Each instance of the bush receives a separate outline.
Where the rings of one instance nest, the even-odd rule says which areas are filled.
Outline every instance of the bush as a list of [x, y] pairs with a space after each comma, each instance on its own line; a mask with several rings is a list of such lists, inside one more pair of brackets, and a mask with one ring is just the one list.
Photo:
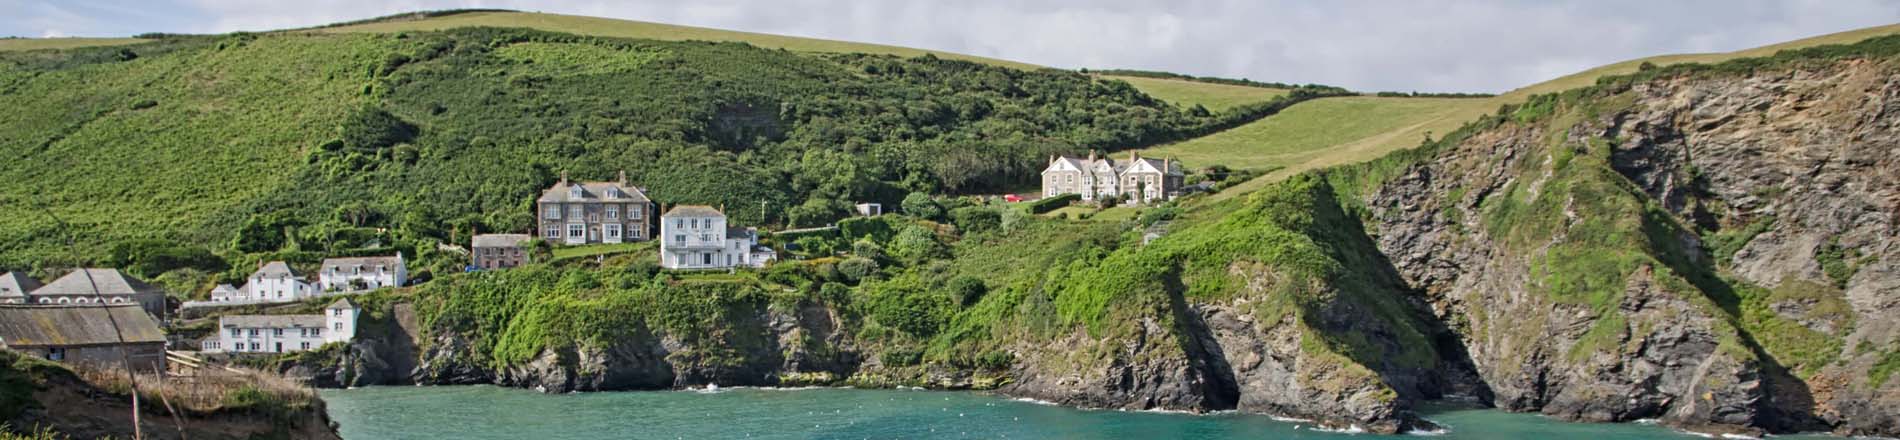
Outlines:
[[960, 276], [950, 281], [947, 287], [953, 298], [957, 299], [960, 305], [966, 307], [976, 304], [987, 292], [987, 287], [982, 280], [971, 276]]
[[996, 230], [1001, 227], [1001, 212], [995, 209], [977, 206], [968, 206], [954, 209], [950, 211], [951, 221], [962, 231], [967, 234], [979, 233]]
[[893, 230], [889, 222], [883, 217], [854, 217], [839, 222], [839, 235], [843, 238], [849, 240], [855, 240], [863, 238], [868, 238], [876, 242], [887, 242], [893, 234]]
[[792, 243], [799, 251], [812, 256], [824, 256], [834, 254], [836, 250], [833, 241], [817, 236], [803, 236]]
[[1056, 196], [1042, 199], [1027, 203], [1026, 208], [1030, 214], [1041, 214], [1067, 206], [1081, 199], [1079, 194], [1063, 194]]
[[890, 253], [891, 257], [909, 264], [915, 264], [944, 255], [946, 249], [936, 238], [935, 234], [924, 227], [912, 225], [906, 228], [892, 239], [886, 250]]
[[874, 260], [883, 260], [885, 256], [883, 248], [868, 238], [861, 238], [852, 244], [852, 252], [856, 256]]
[[943, 208], [927, 194], [920, 192], [912, 192], [905, 197], [902, 202], [901, 207], [905, 213], [920, 218], [935, 220], [941, 220], [943, 213]]
[[854, 256], [838, 264], [838, 269], [841, 274], [849, 280], [853, 282], [861, 282], [875, 277], [880, 269], [879, 265], [876, 261], [867, 258]]
[[920, 364], [923, 356], [923, 351], [919, 349], [909, 348], [894, 348], [879, 355], [880, 359], [885, 366], [890, 367], [900, 367]]

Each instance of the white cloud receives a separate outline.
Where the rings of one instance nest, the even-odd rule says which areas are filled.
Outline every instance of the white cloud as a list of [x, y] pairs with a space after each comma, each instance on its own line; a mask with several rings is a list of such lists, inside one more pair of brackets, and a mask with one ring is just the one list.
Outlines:
[[908, 46], [1010, 59], [1057, 67], [1135, 68], [1272, 81], [1332, 84], [1367, 90], [1501, 91], [1603, 64], [1654, 54], [1735, 50], [1820, 34], [1900, 21], [1900, 0], [1710, 0], [1688, 1], [1619, 0], [1537, 2], [1461, 0], [1401, 2], [1358, 0], [1315, 2], [1292, 0], [1058, 0], [1030, 2], [1011, 0], [712, 0], [690, 1], [650, 0], [308, 0], [289, 2], [234, 0], [114, 0], [78, 7], [56, 0], [0, 0], [0, 10], [25, 12], [15, 17], [0, 17], [0, 34], [41, 35], [61, 31], [78, 35], [127, 35], [146, 31], [221, 32], [299, 27], [425, 9], [487, 7], [577, 14]]

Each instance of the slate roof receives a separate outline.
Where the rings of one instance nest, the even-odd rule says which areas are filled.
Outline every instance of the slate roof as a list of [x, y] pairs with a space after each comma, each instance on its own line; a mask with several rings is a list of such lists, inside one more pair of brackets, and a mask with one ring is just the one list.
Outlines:
[[42, 286], [37, 280], [17, 272], [7, 272], [5, 273], [0, 273], [0, 297], [22, 297], [34, 290]]
[[[544, 191], [537, 201], [541, 202], [651, 202], [641, 188], [614, 182], [561, 182], [554, 185]], [[569, 189], [578, 186], [583, 190], [579, 198], [574, 197]], [[616, 195], [620, 197], [609, 197]]]
[[521, 243], [529, 240], [530, 236], [526, 234], [482, 234], [473, 236], [472, 243], [472, 247], [477, 248], [502, 247], [519, 247]]
[[[16, 348], [31, 347], [57, 347], [120, 344], [119, 334], [123, 335], [124, 343], [165, 343], [164, 335], [154, 320], [137, 305], [48, 306], [0, 305], [0, 345]], [[113, 322], [118, 324], [119, 331], [114, 334]]]
[[219, 328], [321, 328], [325, 326], [325, 321], [323, 315], [228, 315], [219, 318]]
[[741, 239], [756, 240], [756, 229], [748, 227], [728, 227], [726, 231], [726, 237], [729, 239]]
[[359, 307], [356, 305], [347, 298], [339, 298], [338, 300], [325, 307], [325, 310], [338, 309], [355, 309]]
[[367, 268], [372, 268], [377, 265], [383, 265], [386, 269], [393, 270], [397, 265], [402, 264], [402, 259], [400, 254], [393, 256], [360, 257], [330, 258], [323, 260], [321, 270], [327, 272], [333, 268], [342, 267], [352, 267], [361, 266]]
[[260, 268], [251, 275], [252, 278], [297, 278], [298, 274], [283, 261], [271, 261]]
[[[105, 268], [87, 268], [74, 271], [30, 293], [34, 295], [119, 295], [162, 294], [161, 290], [126, 274], [117, 269]], [[89, 273], [92, 280], [86, 279]]]
[[672, 208], [662, 215], [662, 218], [680, 217], [712, 217], [723, 218], [726, 216], [717, 209], [708, 205], [680, 205]]

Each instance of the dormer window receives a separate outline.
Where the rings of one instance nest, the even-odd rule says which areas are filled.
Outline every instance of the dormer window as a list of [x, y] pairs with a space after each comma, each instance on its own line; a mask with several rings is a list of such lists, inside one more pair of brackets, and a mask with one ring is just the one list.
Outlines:
[[569, 188], [569, 198], [574, 199], [579, 199], [583, 198], [585, 194], [583, 188], [577, 185]]
[[614, 199], [619, 199], [625, 197], [621, 190], [617, 187], [610, 187], [606, 192], [607, 198]]

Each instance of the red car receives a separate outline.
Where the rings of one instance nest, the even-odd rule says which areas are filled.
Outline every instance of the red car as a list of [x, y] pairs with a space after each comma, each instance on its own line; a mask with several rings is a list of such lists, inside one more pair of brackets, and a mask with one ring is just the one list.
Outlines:
[[1013, 194], [1007, 194], [1003, 196], [1005, 201], [1010, 202], [1019, 202], [1023, 200], [1023, 198], [1017, 195]]

